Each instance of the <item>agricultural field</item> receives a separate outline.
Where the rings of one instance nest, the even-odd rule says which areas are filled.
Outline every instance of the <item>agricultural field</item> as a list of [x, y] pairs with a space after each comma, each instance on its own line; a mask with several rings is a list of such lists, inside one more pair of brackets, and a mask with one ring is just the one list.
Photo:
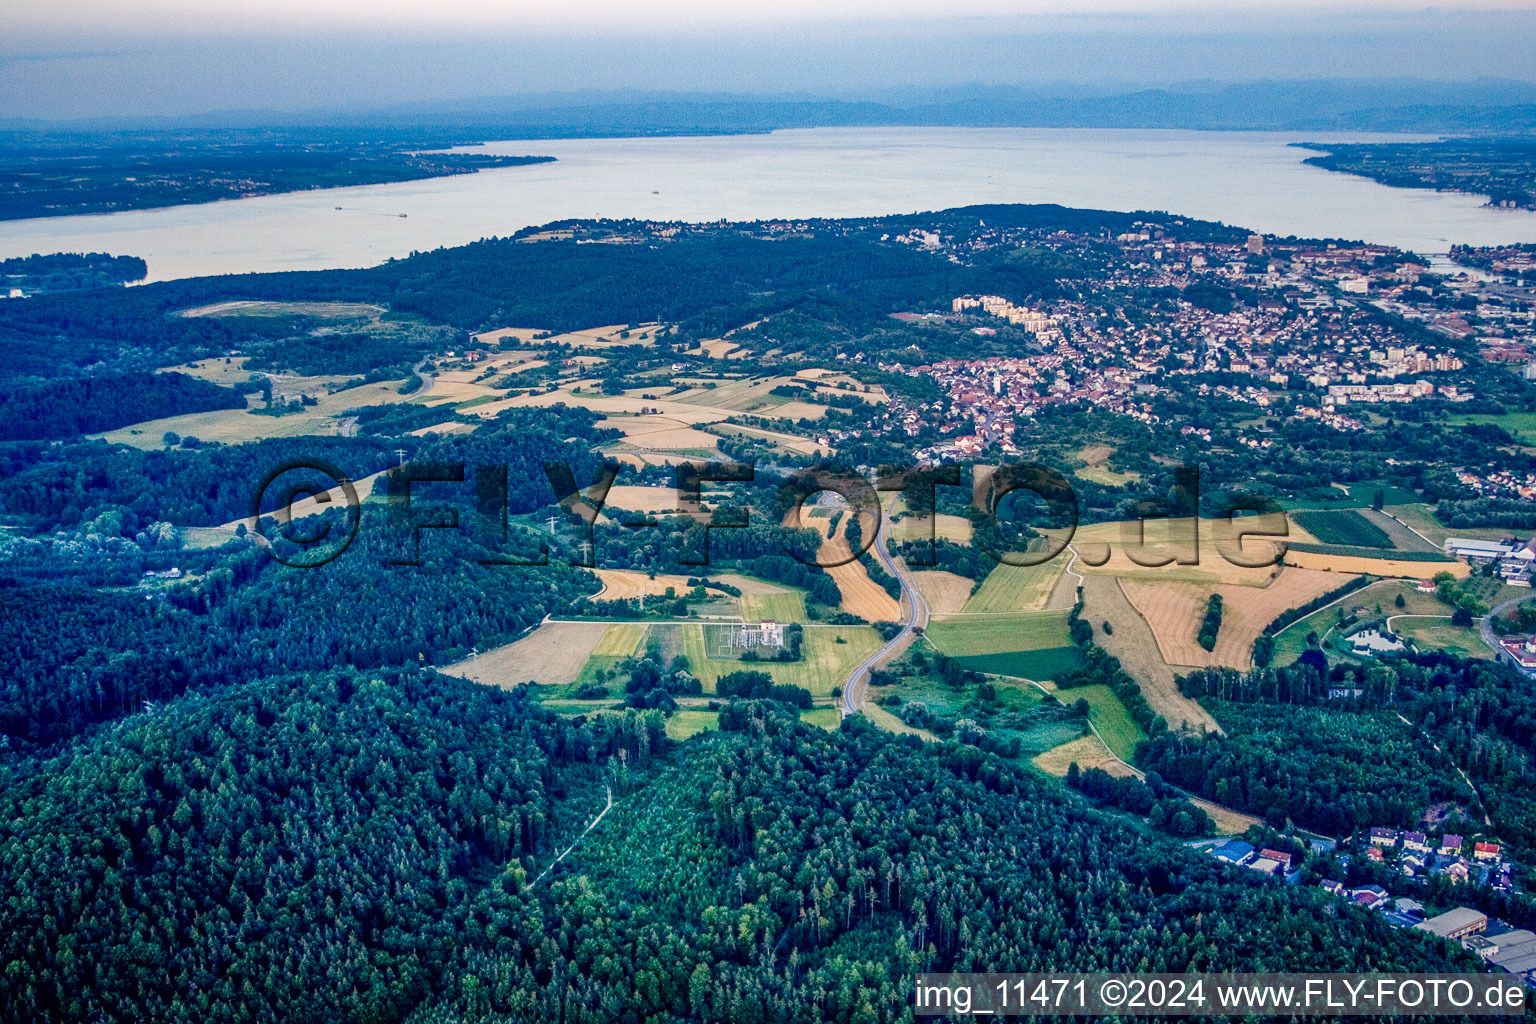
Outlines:
[[602, 622], [569, 621], [547, 621], [521, 640], [486, 652], [477, 657], [441, 667], [438, 671], [480, 683], [508, 688], [533, 680], [541, 684], [560, 685], [575, 682], [612, 624]]
[[1116, 450], [1108, 445], [1090, 445], [1077, 450], [1073, 456], [1084, 464], [1074, 470], [1074, 475], [1086, 480], [1106, 486], [1120, 486], [1140, 479], [1140, 473], [1111, 470], [1107, 463]]
[[[605, 497], [605, 512], [609, 507], [625, 511], [652, 514], [670, 514], [679, 511], [679, 496], [676, 487], [613, 484]], [[702, 500], [708, 501], [711, 495], [721, 492], [706, 492], [701, 493]]]
[[1388, 512], [1385, 506], [1382, 511], [1370, 509], [1360, 510], [1358, 514], [1383, 531], [1388, 537], [1391, 545], [1395, 550], [1405, 552], [1417, 551], [1430, 552], [1442, 552], [1442, 544], [1432, 541], [1405, 522]]
[[968, 601], [963, 609], [965, 613], [991, 613], [1041, 610], [1045, 607], [1065, 567], [1069, 555], [1062, 554], [1042, 564], [1031, 566], [1017, 566], [1000, 563], [989, 573], [979, 589]]
[[679, 596], [689, 591], [688, 577], [677, 575], [658, 575], [653, 577], [639, 571], [604, 569], [599, 568], [591, 570], [603, 584], [603, 590], [591, 597], [596, 600], [608, 600], [631, 599], [655, 595], [663, 595], [670, 589]]
[[939, 738], [929, 731], [908, 725], [889, 710], [871, 702], [866, 702], [861, 709], [861, 713], [882, 730], [899, 735], [913, 735], [926, 742], [937, 742]]
[[[866, 567], [859, 561], [851, 561], [841, 565], [830, 565], [851, 557], [851, 548], [847, 538], [847, 530], [854, 517], [851, 513], [841, 519], [833, 537], [823, 539], [818, 551], [818, 561], [827, 567], [824, 571], [830, 576], [842, 595], [840, 609], [869, 621], [898, 621], [902, 618], [900, 604], [882, 587], [872, 580]], [[866, 538], [871, 535], [874, 529], [869, 523], [862, 523]]]
[[592, 651], [593, 656], [613, 657], [621, 659], [636, 656], [646, 635], [647, 627], [644, 623], [615, 623], [609, 625], [602, 637]]
[[991, 615], [934, 616], [927, 630], [927, 637], [938, 649], [968, 668], [988, 673], [1040, 680], [1048, 679], [1077, 665], [1081, 660], [1079, 650], [1071, 643], [1066, 612], [1044, 611]]
[[1451, 528], [1444, 525], [1436, 518], [1431, 507], [1421, 503], [1384, 506], [1383, 511], [1424, 537], [1430, 545], [1439, 548], [1451, 537], [1499, 541], [1509, 536], [1510, 530], [1495, 528]]
[[792, 434], [756, 427], [725, 422], [711, 425], [711, 432], [727, 437], [740, 436], [768, 442], [787, 454], [818, 456], [832, 454], [832, 449], [818, 443], [811, 439]]
[[801, 722], [819, 727], [829, 731], [835, 731], [840, 728], [842, 717], [841, 712], [836, 707], [823, 707], [802, 710], [799, 717]]
[[1320, 543], [1360, 547], [1392, 548], [1392, 540], [1384, 530], [1364, 517], [1360, 512], [1352, 509], [1333, 511], [1302, 510], [1291, 513], [1292, 518], [1316, 538]]
[[[654, 344], [655, 324], [644, 323], [632, 325], [624, 324], [607, 325], [565, 333], [534, 342], [543, 345], [568, 345], [573, 348], [598, 351], [611, 348], [634, 346], [648, 347]], [[622, 337], [628, 331], [629, 337]]]
[[[1171, 666], [1190, 667], [1223, 666], [1244, 670], [1252, 667], [1252, 645], [1266, 626], [1284, 612], [1301, 606], [1349, 581], [1335, 574], [1287, 568], [1267, 589], [1232, 586], [1206, 587], [1183, 583], [1150, 583], [1129, 578], [1120, 582], [1125, 595], [1149, 624], [1165, 662]], [[1222, 618], [1214, 649], [1208, 652], [1195, 640], [1212, 593], [1221, 594], [1223, 605]]]
[[350, 410], [363, 406], [402, 402], [407, 398], [398, 392], [401, 381], [363, 385], [334, 393], [322, 393], [317, 396], [317, 404], [287, 415], [271, 416], [238, 409], [193, 413], [142, 422], [97, 435], [105, 440], [144, 449], [157, 449], [163, 446], [163, 435], [169, 431], [187, 437], [227, 444], [241, 444], [272, 437], [291, 437], [307, 435], [334, 436], [340, 432], [341, 419]]
[[1459, 560], [1445, 561], [1366, 557], [1362, 555], [1300, 551], [1293, 548], [1284, 556], [1286, 566], [1346, 574], [1415, 579], [1429, 579], [1441, 572], [1449, 572], [1458, 578], [1465, 577], [1470, 571], [1466, 562]]
[[[347, 500], [345, 488], [338, 486], [325, 491], [299, 498], [288, 506], [289, 515], [295, 520], [345, 506]], [[235, 538], [237, 527], [243, 524], [250, 531], [255, 532], [256, 523], [248, 516], [214, 527], [202, 528], [202, 538], [211, 543], [218, 534], [226, 540]], [[353, 481], [353, 489], [359, 500], [365, 502], [377, 498], [383, 500], [382, 490], [376, 497], [375, 488], [388, 471], [382, 471]], [[217, 546], [222, 540], [207, 546]]]
[[[805, 629], [801, 661], [788, 663], [758, 662], [746, 667], [768, 673], [778, 683], [787, 683], [803, 687], [819, 698], [829, 698], [832, 689], [843, 685], [852, 669], [861, 661], [880, 648], [881, 641], [878, 633], [870, 627], [853, 626], [807, 625]], [[743, 669], [743, 664], [735, 660], [719, 660], [708, 657], [703, 624], [684, 623], [676, 627], [681, 631], [683, 652], [688, 656], [692, 671], [710, 693], [721, 675]]]
[[[1247, 536], [1239, 547], [1232, 521], [1182, 518], [1145, 521], [1145, 541], [1138, 547], [1142, 523], [1129, 521], [1081, 525], [1074, 533], [1070, 546], [1079, 556], [1072, 568], [1083, 575], [1098, 574], [1164, 582], [1182, 582], [1215, 585], [1228, 584], [1257, 587], [1267, 586], [1276, 569], [1271, 565], [1252, 567], [1234, 564], [1225, 554], [1242, 561], [1263, 561], [1273, 556], [1275, 546], [1261, 537]], [[1129, 556], [1133, 550], [1143, 562], [1173, 558], [1167, 565], [1152, 567], [1139, 564]], [[1195, 564], [1179, 564], [1178, 557], [1196, 557]], [[1045, 530], [1059, 542], [1065, 531]], [[1192, 526], [1197, 530], [1198, 541], [1192, 545], [1189, 539]], [[1254, 528], [1251, 522], [1243, 522], [1248, 529]], [[1057, 557], [1068, 560], [1069, 552]]]
[[1046, 774], [1059, 778], [1067, 776], [1071, 764], [1076, 763], [1080, 769], [1098, 768], [1115, 777], [1130, 777], [1138, 774], [1113, 754], [1097, 736], [1089, 735], [1058, 746], [1032, 758], [1030, 763]]
[[[971, 543], [973, 528], [970, 520], [961, 516], [949, 514], [936, 514], [929, 518], [933, 519], [933, 538], [937, 540], [947, 540], [960, 544], [967, 545]], [[929, 539], [924, 521], [910, 513], [905, 513], [891, 523], [891, 536], [898, 541], [924, 541]]]
[[966, 577], [942, 570], [914, 570], [911, 575], [918, 589], [926, 600], [932, 613], [936, 615], [956, 614], [962, 611], [971, 597], [973, 581]]
[[1418, 503], [1422, 499], [1414, 491], [1391, 484], [1364, 482], [1346, 485], [1334, 484], [1330, 495], [1324, 499], [1282, 499], [1279, 503], [1286, 511], [1313, 510], [1329, 510], [1371, 507], [1379, 491], [1385, 505]]
[[[1147, 622], [1127, 598], [1119, 581], [1111, 577], [1089, 576], [1083, 584], [1084, 617], [1094, 625], [1094, 640], [1119, 662], [1136, 679], [1149, 706], [1173, 728], [1185, 727], [1198, 731], [1221, 732], [1219, 723], [1196, 701], [1178, 691], [1174, 673], [1164, 659], [1156, 638]], [[1114, 633], [1104, 633], [1104, 622], [1110, 623]]]
[[1121, 701], [1107, 685], [1091, 685], [1063, 689], [1052, 686], [1045, 687], [1063, 704], [1070, 706], [1081, 698], [1089, 704], [1091, 722], [1115, 754], [1127, 761], [1133, 760], [1136, 745], [1147, 738], [1146, 734], [1132, 719]]
[[720, 436], [696, 428], [684, 421], [663, 415], [635, 415], [631, 416], [608, 416], [602, 425], [620, 430], [623, 435], [621, 442], [610, 449], [615, 452], [649, 449], [675, 451], [716, 450]]
[[804, 593], [798, 590], [779, 589], [771, 592], [748, 593], [744, 591], [740, 599], [742, 619], [749, 622], [761, 622], [767, 620], [784, 623], [804, 623], [808, 621]]
[[1488, 424], [1499, 426], [1525, 445], [1536, 445], [1536, 413], [1528, 412], [1510, 412], [1502, 414], [1453, 414], [1446, 417], [1446, 424]]

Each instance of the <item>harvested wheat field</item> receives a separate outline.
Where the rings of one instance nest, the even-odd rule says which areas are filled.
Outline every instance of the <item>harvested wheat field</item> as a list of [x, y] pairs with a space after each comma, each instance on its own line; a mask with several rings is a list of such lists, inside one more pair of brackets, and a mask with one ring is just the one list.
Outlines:
[[[578, 393], [566, 388], [556, 390], [515, 396], [476, 406], [466, 411], [489, 418], [508, 408], [521, 407], [547, 407], [559, 404], [584, 408], [612, 417], [638, 417], [646, 415], [658, 415], [688, 426], [720, 421], [729, 417], [730, 411], [680, 402], [674, 399], [643, 399], [635, 396], [605, 395], [595, 390]], [[603, 425], [625, 430], [626, 425], [622, 418]]]
[[[1262, 561], [1273, 557], [1274, 545], [1261, 538], [1247, 536], [1239, 549], [1232, 524], [1227, 520], [1198, 519], [1198, 545], [1190, 544], [1191, 519], [1146, 520], [1144, 541], [1137, 535], [1142, 524], [1132, 521], [1092, 524], [1079, 527], [1071, 539], [1071, 548], [1080, 555], [1073, 569], [1084, 574], [1099, 574], [1154, 581], [1183, 582], [1212, 585], [1229, 584], [1253, 587], [1266, 587], [1275, 569], [1273, 565], [1251, 567], [1235, 564], [1227, 557], [1244, 561]], [[1133, 552], [1144, 562], [1172, 557], [1176, 560], [1162, 566], [1145, 566], [1130, 558]], [[1195, 564], [1179, 564], [1177, 558], [1195, 555]], [[1065, 531], [1049, 530], [1044, 532], [1059, 539]]]
[[[932, 515], [932, 537], [937, 540], [946, 540], [965, 545], [971, 542], [973, 529], [970, 520], [961, 516], [946, 514]], [[929, 539], [928, 526], [924, 520], [908, 512], [901, 519], [893, 521], [891, 531], [893, 538], [899, 541], [925, 541]]]
[[[551, 345], [563, 344], [578, 348], [599, 349], [637, 345], [648, 346], [655, 344], [652, 329], [656, 324], [646, 323], [632, 325], [618, 324], [597, 327], [565, 333], [546, 339], [541, 339], [542, 343]], [[627, 338], [620, 337], [627, 329], [631, 335]]]
[[914, 570], [911, 575], [918, 589], [926, 600], [933, 614], [954, 614], [960, 612], [970, 598], [973, 581], [957, 574], [938, 570]]
[[[900, 604], [872, 580], [863, 564], [855, 560], [847, 564], [824, 569], [837, 585], [842, 596], [841, 609], [870, 621], [899, 621], [901, 617]], [[824, 563], [849, 557], [850, 549], [845, 536], [848, 517], [844, 518], [834, 538], [824, 541], [818, 552], [819, 560]]]
[[481, 333], [473, 336], [473, 340], [479, 343], [495, 345], [506, 339], [510, 338], [524, 344], [534, 341], [534, 336], [542, 332], [536, 328], [524, 328], [508, 327]]
[[1113, 754], [1097, 735], [1088, 735], [1053, 748], [1032, 758], [1031, 763], [1046, 773], [1058, 777], [1066, 777], [1071, 764], [1076, 763], [1080, 769], [1098, 768], [1115, 777], [1131, 777], [1138, 774]]
[[1242, 835], [1250, 828], [1263, 823], [1261, 818], [1240, 812], [1202, 798], [1190, 797], [1190, 802], [1206, 812], [1211, 819], [1218, 833], [1226, 835]]
[[609, 600], [630, 599], [664, 594], [669, 587], [679, 596], [690, 589], [687, 577], [676, 575], [658, 575], [653, 578], [644, 573], [628, 570], [592, 569], [603, 585], [603, 590], [593, 596], [594, 600]]
[[[835, 535], [831, 538], [825, 538], [825, 520], [811, 517], [815, 506], [802, 505], [799, 525], [819, 531], [823, 536], [816, 558], [836, 584], [842, 596], [840, 609], [870, 621], [901, 621], [901, 605], [871, 579], [864, 565], [859, 560], [833, 566], [832, 562], [842, 562], [850, 557], [851, 549], [846, 536], [847, 526], [854, 519], [852, 514], [845, 515], [840, 521]], [[864, 515], [862, 523], [865, 538], [873, 535], [874, 526], [871, 515]], [[795, 517], [796, 511], [792, 508], [786, 517], [786, 524]]]
[[[1086, 577], [1083, 584], [1084, 618], [1094, 625], [1094, 640], [1119, 661], [1138, 683], [1149, 706], [1174, 729], [1183, 727], [1199, 731], [1221, 732], [1219, 723], [1197, 702], [1178, 691], [1173, 672], [1165, 661], [1151, 629], [1144, 618], [1126, 597], [1116, 578], [1096, 575]], [[1103, 624], [1108, 620], [1115, 631], [1111, 634], [1104, 633]]]
[[630, 424], [620, 421], [607, 420], [604, 424], [613, 423], [620, 425], [624, 432], [623, 443], [637, 449], [684, 450], [716, 450], [720, 436], [684, 425], [662, 417], [642, 417], [640, 421]]
[[484, 684], [509, 688], [530, 681], [551, 685], [572, 683], [576, 679], [611, 624], [595, 621], [547, 621], [521, 640], [486, 652], [480, 656], [440, 668], [441, 672]]
[[[1212, 588], [1197, 584], [1121, 579], [1122, 591], [1150, 625], [1164, 660], [1172, 666], [1224, 666], [1244, 670], [1252, 667], [1252, 646], [1266, 625], [1288, 609], [1299, 607], [1349, 581], [1338, 574], [1287, 567], [1267, 589], [1225, 585]], [[1213, 593], [1220, 594], [1223, 602], [1222, 619], [1213, 651], [1206, 651], [1195, 639]]]
[[[611, 486], [605, 498], [605, 508], [610, 507], [627, 511], [662, 514], [680, 512], [681, 507], [677, 488], [664, 486], [616, 485]], [[704, 491], [701, 496], [705, 502], [722, 493]]]
[[736, 342], [726, 339], [707, 339], [702, 342], [700, 347], [705, 355], [713, 359], [720, 359], [743, 358], [747, 353]]
[[428, 434], [435, 434], [444, 435], [468, 432], [474, 429], [473, 425], [456, 421], [451, 421], [417, 429], [410, 432], [411, 436], [424, 436]]
[[1285, 565], [1329, 573], [1364, 574], [1386, 577], [1418, 579], [1429, 579], [1441, 572], [1448, 572], [1460, 579], [1470, 574], [1470, 565], [1464, 561], [1428, 561], [1385, 559], [1290, 550], [1285, 557]]

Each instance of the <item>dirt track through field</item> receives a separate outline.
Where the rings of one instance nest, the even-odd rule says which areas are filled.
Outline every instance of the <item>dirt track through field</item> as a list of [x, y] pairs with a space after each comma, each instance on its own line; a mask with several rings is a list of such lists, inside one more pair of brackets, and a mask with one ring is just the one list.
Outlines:
[[[1178, 691], [1173, 672], [1163, 658], [1151, 628], [1122, 591], [1118, 580], [1109, 576], [1089, 575], [1084, 578], [1084, 617], [1094, 625], [1094, 640], [1121, 662], [1123, 667], [1136, 679], [1149, 706], [1175, 729], [1182, 726], [1198, 731], [1221, 732], [1219, 724], [1202, 706]], [[1114, 630], [1113, 634], [1105, 634], [1101, 626], [1108, 620]]]
[[[1223, 666], [1244, 670], [1252, 667], [1252, 646], [1267, 625], [1287, 610], [1297, 608], [1350, 580], [1347, 576], [1287, 566], [1267, 589], [1226, 585], [1213, 587], [1177, 582], [1155, 582], [1127, 579], [1120, 581], [1123, 593], [1148, 622], [1164, 660], [1170, 665], [1201, 667]], [[1213, 651], [1206, 651], [1196, 639], [1212, 593], [1220, 594], [1223, 601], [1222, 619]]]

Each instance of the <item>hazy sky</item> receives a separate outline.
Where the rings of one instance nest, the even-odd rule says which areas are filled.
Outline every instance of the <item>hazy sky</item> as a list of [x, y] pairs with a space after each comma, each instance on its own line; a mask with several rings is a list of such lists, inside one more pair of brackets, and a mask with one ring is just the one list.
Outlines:
[[1401, 76], [1464, 80], [1486, 76], [1536, 80], [1536, 1], [1439, 2], [1434, 7], [1411, 7], [1395, 0], [1309, 0], [1248, 4], [1199, 0], [1031, 0], [595, 0], [581, 4], [494, 0], [8, 0], [0, 6], [0, 116], [70, 117], [376, 105], [410, 100], [595, 89], [691, 90], [855, 94], [903, 86], [1064, 82], [1137, 85], [1208, 79]]

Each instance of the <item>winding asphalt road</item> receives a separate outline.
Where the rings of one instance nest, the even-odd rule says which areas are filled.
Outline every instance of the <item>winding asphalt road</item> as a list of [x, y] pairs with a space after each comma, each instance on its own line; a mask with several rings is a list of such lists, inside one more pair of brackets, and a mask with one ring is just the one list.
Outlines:
[[882, 513], [879, 527], [871, 547], [879, 561], [889, 573], [898, 580], [909, 608], [909, 614], [899, 633], [853, 669], [842, 689], [843, 715], [857, 714], [863, 700], [871, 670], [903, 649], [911, 640], [918, 628], [926, 628], [929, 618], [929, 607], [905, 565], [890, 555], [886, 543], [890, 533], [890, 516]]

